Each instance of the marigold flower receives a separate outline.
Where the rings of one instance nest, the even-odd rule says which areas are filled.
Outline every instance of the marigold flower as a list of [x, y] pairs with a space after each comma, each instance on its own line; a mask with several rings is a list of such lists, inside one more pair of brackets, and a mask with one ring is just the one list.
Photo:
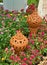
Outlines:
[[27, 18], [29, 16], [26, 15], [23, 17]]
[[2, 58], [2, 61], [6, 60], [4, 59], [6, 58]]
[[12, 16], [14, 14], [9, 14]]
[[19, 12], [18, 17], [20, 14]]

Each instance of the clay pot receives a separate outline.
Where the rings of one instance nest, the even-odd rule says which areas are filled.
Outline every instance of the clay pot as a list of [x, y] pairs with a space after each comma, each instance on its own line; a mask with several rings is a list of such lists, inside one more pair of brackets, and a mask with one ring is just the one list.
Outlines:
[[28, 39], [19, 31], [18, 30], [17, 34], [10, 39], [10, 44], [13, 48], [14, 46], [15, 51], [18, 52], [23, 51], [26, 47], [28, 44]]
[[37, 11], [34, 11], [32, 14], [27, 17], [27, 23], [29, 24], [29, 28], [32, 33], [36, 34], [37, 31], [42, 21], [41, 17], [38, 15]]

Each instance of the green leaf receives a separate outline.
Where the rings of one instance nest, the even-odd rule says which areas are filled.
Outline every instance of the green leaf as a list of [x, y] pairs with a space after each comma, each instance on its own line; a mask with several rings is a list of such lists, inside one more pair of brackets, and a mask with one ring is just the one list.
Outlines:
[[38, 3], [39, 0], [27, 0], [27, 4], [30, 5], [31, 4], [35, 4], [37, 7]]

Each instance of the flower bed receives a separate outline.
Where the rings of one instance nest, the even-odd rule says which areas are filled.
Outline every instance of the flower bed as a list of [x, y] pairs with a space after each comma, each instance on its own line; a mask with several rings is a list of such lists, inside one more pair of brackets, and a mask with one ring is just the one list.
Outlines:
[[[40, 27], [37, 33], [36, 37], [33, 37], [35, 36], [31, 33], [30, 33], [27, 22], [25, 21], [27, 21], [27, 17], [29, 14], [23, 12], [23, 9], [22, 11], [21, 9], [22, 12], [20, 13], [15, 11], [9, 12], [8, 10], [4, 11], [2, 10], [4, 9], [0, 9], [0, 65], [36, 65], [42, 60], [44, 59], [41, 57], [46, 56], [47, 56], [47, 21], [46, 23], [43, 19], [43, 22], [42, 22]], [[19, 55], [15, 54], [15, 51], [13, 47], [10, 47], [10, 40], [13, 35], [15, 35], [18, 30], [22, 30], [20, 31], [27, 37], [29, 42], [28, 45], [25, 50], [19, 53]]]

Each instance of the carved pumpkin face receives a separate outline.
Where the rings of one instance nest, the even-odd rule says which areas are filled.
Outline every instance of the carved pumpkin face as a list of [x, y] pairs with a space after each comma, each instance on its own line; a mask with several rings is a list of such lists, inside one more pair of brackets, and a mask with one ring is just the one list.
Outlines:
[[28, 44], [28, 40], [21, 32], [17, 32], [17, 34], [11, 38], [10, 43], [11, 46], [14, 47], [15, 51], [19, 51], [17, 52], [22, 51], [26, 48], [26, 47]]
[[41, 17], [40, 17], [36, 11], [32, 13], [32, 14], [28, 16], [27, 21], [29, 25], [29, 27], [33, 27], [34, 28], [39, 26], [42, 21]]

